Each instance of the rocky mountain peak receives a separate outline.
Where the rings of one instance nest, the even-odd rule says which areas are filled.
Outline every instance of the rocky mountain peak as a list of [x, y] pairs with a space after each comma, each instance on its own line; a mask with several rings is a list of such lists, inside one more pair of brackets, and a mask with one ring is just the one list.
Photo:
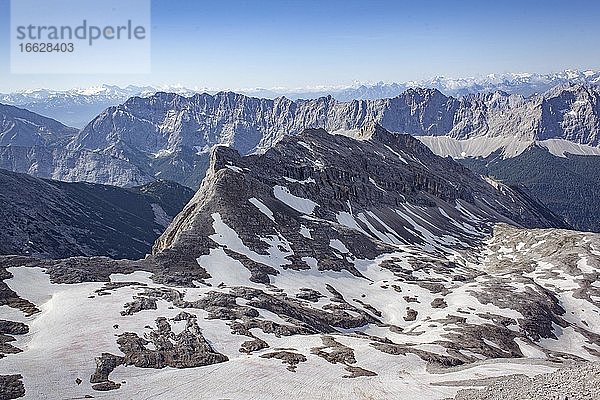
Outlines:
[[429, 157], [434, 156], [430, 149], [421, 142], [411, 135], [403, 133], [391, 132], [386, 129], [380, 124], [374, 121], [369, 121], [362, 126], [357, 135], [353, 137], [360, 140], [370, 140], [381, 144], [386, 147], [390, 147], [395, 150], [400, 151], [407, 151], [420, 157]]
[[448, 97], [435, 88], [417, 87], [411, 87], [401, 94], [400, 96], [413, 99], [416, 101], [428, 101], [435, 98], [441, 99], [445, 99]]
[[[287, 136], [262, 155], [243, 156], [230, 147], [217, 146], [212, 150], [207, 174], [198, 192], [154, 246], [154, 253], [174, 252], [183, 258], [195, 257], [211, 248], [214, 220], [216, 213], [245, 241], [250, 241], [260, 249], [265, 246], [252, 238], [280, 233], [290, 241], [291, 248], [307, 246], [300, 233], [302, 225], [327, 237], [339, 237], [340, 228], [356, 244], [373, 241], [371, 246], [401, 244], [425, 244], [427, 240], [418, 232], [424, 224], [441, 236], [446, 235], [462, 243], [473, 243], [495, 222], [506, 222], [521, 226], [565, 226], [562, 221], [521, 193], [500, 184], [490, 184], [453, 161], [436, 156], [417, 140], [408, 135], [392, 133], [376, 124], [364, 128], [361, 140], [339, 135], [332, 135], [321, 129], [307, 129], [297, 136]], [[451, 221], [461, 221], [474, 227], [468, 232], [456, 228]], [[443, 251], [445, 245], [438, 242], [437, 250]]]
[[369, 120], [364, 123], [362, 127], [360, 127], [359, 131], [355, 138], [361, 140], [380, 140], [382, 135], [386, 135], [387, 137], [388, 132], [380, 124], [373, 120]]

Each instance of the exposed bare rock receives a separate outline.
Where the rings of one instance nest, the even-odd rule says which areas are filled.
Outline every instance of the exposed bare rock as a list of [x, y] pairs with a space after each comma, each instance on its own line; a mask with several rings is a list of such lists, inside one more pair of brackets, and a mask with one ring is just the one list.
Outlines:
[[434, 308], [443, 308], [447, 307], [447, 304], [443, 298], [435, 298], [431, 303], [431, 307]]
[[[187, 368], [213, 364], [228, 361], [227, 357], [215, 351], [203, 337], [195, 319], [188, 320], [186, 328], [179, 334], [173, 334], [170, 325], [165, 318], [158, 318], [156, 322], [157, 329], [151, 331], [142, 338], [133, 333], [125, 333], [119, 336], [117, 342], [121, 351], [125, 354], [124, 359], [125, 365], [133, 365], [143, 368], [163, 368], [167, 366], [178, 368]], [[147, 346], [151, 342], [156, 350], [150, 350]]]
[[352, 378], [365, 377], [378, 376], [375, 372], [364, 369], [364, 368], [351, 365], [348, 365], [344, 368], [351, 374], [342, 376], [345, 378]]
[[171, 319], [174, 321], [187, 321], [196, 318], [196, 316], [185, 311], [181, 311], [181, 312]]
[[309, 288], [301, 288], [299, 293], [296, 294], [296, 297], [300, 299], [305, 300], [312, 302], [318, 302], [320, 298], [326, 297], [317, 291]]
[[335, 327], [349, 328], [362, 326], [370, 322], [375, 322], [376, 320], [363, 311], [359, 316], [355, 316], [341, 309], [335, 308], [331, 308], [330, 312], [317, 309], [308, 309], [302, 306], [302, 304], [296, 300], [281, 296], [277, 296], [260, 291], [249, 289], [245, 289], [242, 293], [238, 292], [240, 296], [248, 300], [248, 305], [253, 307], [267, 310], [280, 316], [290, 318], [311, 328], [316, 332], [325, 333], [335, 332]]
[[124, 364], [124, 358], [122, 357], [113, 355], [109, 353], [103, 353], [100, 357], [96, 357], [96, 368], [95, 372], [91, 375], [90, 379], [90, 383], [94, 384], [97, 383], [108, 382], [110, 373], [118, 366]]
[[26, 324], [19, 322], [4, 320], [0, 320], [0, 333], [4, 334], [15, 335], [20, 335], [25, 334], [29, 332], [29, 328]]
[[257, 338], [255, 338], [255, 339], [243, 342], [239, 351], [242, 352], [246, 353], [250, 353], [264, 349], [269, 347], [268, 343], [261, 339]]
[[22, 381], [22, 377], [19, 373], [14, 375], [0, 375], [0, 399], [4, 399], [9, 400], [16, 399], [24, 396], [26, 391]]
[[376, 376], [377, 374], [373, 372], [351, 364], [355, 364], [356, 362], [353, 349], [340, 343], [330, 336], [321, 336], [323, 346], [310, 349], [312, 353], [320, 357], [333, 364], [339, 363], [344, 365], [346, 370], [351, 374], [349, 375], [344, 375], [343, 378], [354, 378], [364, 376]]
[[19, 322], [4, 320], [0, 320], [0, 358], [7, 353], [16, 353], [22, 350], [14, 346], [10, 342], [15, 341], [13, 335], [20, 335], [25, 334], [29, 332], [29, 328], [26, 324]]
[[106, 382], [97, 383], [92, 385], [92, 389], [98, 391], [109, 391], [119, 389], [121, 386], [121, 384], [110, 381], [104, 381]]
[[339, 363], [344, 364], [353, 364], [357, 362], [354, 356], [354, 351], [350, 348], [343, 345], [330, 336], [322, 336], [323, 346], [311, 349], [312, 353], [320, 357], [333, 364]]
[[527, 400], [532, 399], [549, 400], [553, 399], [568, 400], [590, 400], [598, 398], [600, 391], [600, 363], [591, 363], [577, 364], [564, 367], [553, 373], [538, 375], [532, 378], [522, 375], [516, 375], [506, 378], [500, 379], [483, 389], [463, 389], [457, 393], [455, 400], [503, 400], [508, 398], [516, 400]]
[[405, 321], [415, 321], [417, 317], [418, 313], [417, 311], [408, 307], [407, 306], [406, 314], [407, 315], [403, 317]]
[[307, 335], [316, 333], [310, 327], [284, 324], [277, 323], [269, 320], [259, 319], [249, 319], [242, 323], [238, 322], [232, 322], [230, 325], [232, 333], [253, 337], [249, 332], [250, 329], [255, 328], [261, 329], [266, 334], [272, 333], [277, 337], [299, 335]]
[[371, 345], [382, 352], [395, 355], [405, 355], [410, 353], [415, 354], [424, 360], [434, 365], [445, 367], [455, 366], [464, 364], [465, 357], [458, 358], [451, 356], [446, 356], [417, 349], [397, 344], [383, 343], [372, 343]]
[[121, 315], [131, 315], [135, 313], [139, 312], [143, 310], [153, 310], [157, 309], [157, 302], [156, 298], [148, 297], [135, 296], [133, 301], [125, 304], [125, 310], [121, 311]]
[[287, 369], [291, 372], [296, 372], [297, 365], [302, 362], [306, 362], [307, 360], [305, 356], [301, 354], [289, 351], [282, 350], [274, 352], [264, 354], [259, 357], [264, 358], [273, 358], [281, 360], [284, 364], [288, 364]]
[[0, 305], [5, 305], [22, 311], [25, 315], [29, 316], [39, 312], [40, 310], [31, 302], [18, 296], [4, 281], [5, 280], [10, 278], [13, 276], [0, 261]]

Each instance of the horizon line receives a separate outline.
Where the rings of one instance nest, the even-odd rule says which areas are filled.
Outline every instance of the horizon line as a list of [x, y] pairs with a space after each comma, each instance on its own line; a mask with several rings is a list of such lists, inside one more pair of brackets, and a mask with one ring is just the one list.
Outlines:
[[[329, 85], [319, 84], [297, 87], [276, 86], [268, 87], [212, 88], [207, 86], [189, 85], [181, 83], [131, 83], [124, 85], [103, 82], [88, 86], [77, 86], [57, 88], [41, 87], [9, 91], [2, 90], [2, 95], [33, 93], [39, 91], [45, 91], [61, 93], [76, 91], [89, 91], [93, 89], [100, 89], [113, 87], [122, 90], [133, 88], [139, 89], [150, 88], [157, 91], [178, 89], [200, 93], [202, 91], [207, 93], [230, 92], [242, 93], [249, 92], [271, 91], [275, 94], [293, 94], [297, 92], [316, 93], [320, 91], [355, 89], [366, 87], [401, 85], [416, 87], [420, 84], [427, 84], [437, 80], [458, 81], [468, 84], [469, 83], [476, 84], [487, 79], [495, 79], [510, 78], [515, 79], [533, 77], [554, 77], [561, 74], [573, 73], [580, 75], [588, 75], [600, 74], [600, 69], [588, 68], [567, 68], [548, 73], [528, 72], [509, 72], [493, 73], [465, 76], [456, 76], [436, 75], [429, 78], [417, 80], [373, 81], [355, 81], [350, 84], [333, 84]], [[600, 75], [597, 82], [600, 83]], [[579, 77], [571, 78], [566, 79], [575, 79]]]

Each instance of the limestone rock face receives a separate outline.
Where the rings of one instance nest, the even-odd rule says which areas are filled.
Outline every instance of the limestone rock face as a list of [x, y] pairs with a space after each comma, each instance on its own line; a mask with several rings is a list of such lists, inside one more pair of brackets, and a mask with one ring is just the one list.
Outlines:
[[[124, 186], [140, 185], [157, 179], [173, 180], [193, 188], [198, 188], [208, 165], [210, 148], [215, 145], [229, 145], [244, 155], [266, 151], [286, 135], [296, 135], [309, 128], [321, 128], [331, 132], [343, 131], [355, 133], [367, 124], [375, 122], [390, 131], [428, 137], [432, 148], [438, 146], [435, 138], [465, 140], [486, 138], [485, 146], [509, 146], [509, 142], [527, 143], [552, 139], [560, 139], [572, 143], [597, 147], [600, 143], [600, 108], [598, 87], [566, 83], [544, 93], [526, 98], [516, 94], [512, 95], [500, 91], [472, 94], [459, 98], [447, 96], [435, 89], [411, 88], [392, 98], [341, 102], [330, 96], [310, 100], [264, 99], [228, 92], [213, 94], [197, 94], [187, 97], [172, 93], [157, 93], [148, 97], [133, 97], [121, 104], [107, 108], [78, 132], [59, 123], [13, 107], [0, 109], [5, 131], [0, 134], [0, 168], [67, 181], [83, 181]], [[15, 114], [27, 113], [28, 124], [15, 124]], [[30, 129], [32, 124], [39, 128]]]
[[12, 375], [0, 375], [0, 398], [7, 399], [7, 400], [16, 399], [24, 396], [25, 392], [25, 388], [22, 381], [23, 377], [19, 374]]
[[[153, 252], [174, 251], [182, 245], [181, 255], [190, 253], [182, 248], [204, 249], [213, 241], [203, 236], [210, 236], [216, 213], [246, 241], [263, 250], [266, 245], [255, 237], [278, 231], [288, 238], [293, 236], [300, 246], [312, 242], [305, 230], [332, 240], [343, 234], [354, 235], [323, 222], [330, 221], [368, 231], [386, 226], [397, 232], [397, 237], [390, 239], [405, 243], [425, 243], [424, 237], [408, 227], [416, 223], [409, 214], [417, 215], [440, 233], [455, 234], [466, 244], [477, 238], [460, 229], [448, 219], [473, 224], [483, 233], [493, 222], [504, 222], [526, 227], [566, 227], [565, 223], [519, 190], [491, 181], [487, 181], [450, 159], [438, 157], [412, 136], [392, 133], [377, 124], [372, 124], [359, 132], [356, 139], [341, 135], [332, 135], [321, 129], [310, 129], [297, 136], [284, 138], [263, 155], [242, 156], [230, 147], [218, 147], [212, 152], [210, 167], [201, 188], [156, 243]], [[362, 256], [371, 257], [381, 250], [366, 242], [358, 246]], [[317, 251], [321, 256], [332, 251], [327, 240]], [[355, 235], [355, 240], [364, 242], [363, 235]], [[378, 237], [380, 241], [389, 242], [389, 238]], [[469, 211], [465, 215], [458, 210], [462, 208]]]

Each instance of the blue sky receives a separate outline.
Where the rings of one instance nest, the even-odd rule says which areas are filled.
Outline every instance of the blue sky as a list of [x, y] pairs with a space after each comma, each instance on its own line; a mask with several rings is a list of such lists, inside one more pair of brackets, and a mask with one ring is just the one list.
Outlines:
[[439, 76], [461, 77], [506, 72], [551, 72], [568, 68], [585, 69], [600, 69], [600, 54], [598, 50], [600, 2], [593, 0], [547, 1], [422, 0], [418, 1], [292, 0], [234, 1], [152, 0], [152, 72], [148, 74], [107, 75], [16, 75], [10, 74], [9, 51], [9, 0], [0, 0], [0, 91], [41, 87], [64, 88], [102, 84], [180, 84], [185, 86], [227, 89], [259, 87], [284, 87], [291, 88], [324, 85], [343, 85], [355, 82], [402, 81]]

